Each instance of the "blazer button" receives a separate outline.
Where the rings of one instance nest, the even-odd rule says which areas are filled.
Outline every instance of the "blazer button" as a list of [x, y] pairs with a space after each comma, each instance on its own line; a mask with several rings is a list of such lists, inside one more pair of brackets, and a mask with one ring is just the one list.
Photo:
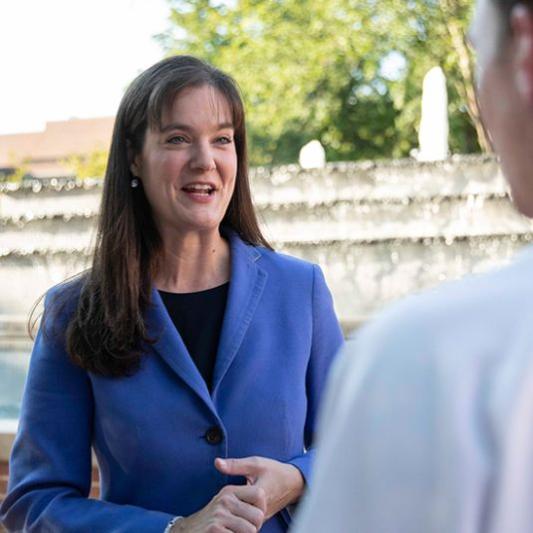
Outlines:
[[217, 445], [221, 443], [223, 439], [223, 435], [222, 432], [219, 427], [214, 426], [208, 429], [205, 434], [205, 438], [208, 443], [212, 445]]

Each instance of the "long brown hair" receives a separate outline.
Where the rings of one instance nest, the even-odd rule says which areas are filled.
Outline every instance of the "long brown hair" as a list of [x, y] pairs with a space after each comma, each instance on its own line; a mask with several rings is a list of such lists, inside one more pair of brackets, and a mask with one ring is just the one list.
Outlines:
[[144, 344], [154, 341], [147, 336], [144, 313], [149, 305], [153, 278], [158, 260], [162, 253], [162, 242], [153, 219], [151, 209], [141, 186], [132, 189], [130, 165], [133, 157], [141, 152], [147, 128], [160, 128], [163, 109], [185, 88], [209, 85], [219, 91], [228, 101], [232, 114], [238, 167], [235, 188], [222, 224], [231, 228], [247, 243], [272, 248], [261, 233], [253, 207], [249, 185], [244, 107], [236, 83], [228, 75], [198, 59], [190, 56], [175, 56], [160, 61], [137, 77], [128, 88], [122, 100], [116, 117], [103, 189], [96, 243], [91, 269], [81, 277], [77, 306], [70, 318], [66, 334], [66, 348], [72, 360], [84, 369], [101, 375], [112, 376], [130, 375], [139, 369]]

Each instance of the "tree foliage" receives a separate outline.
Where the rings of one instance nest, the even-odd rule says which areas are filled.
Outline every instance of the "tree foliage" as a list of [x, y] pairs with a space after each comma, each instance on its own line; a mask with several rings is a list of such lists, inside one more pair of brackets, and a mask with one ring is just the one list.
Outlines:
[[108, 150], [101, 148], [96, 148], [87, 154], [73, 154], [66, 158], [62, 163], [63, 166], [67, 168], [78, 178], [82, 180], [88, 178], [104, 178], [108, 156]]
[[470, 12], [470, 2], [463, 0], [297, 0], [168, 0], [171, 10], [169, 31], [160, 37], [169, 54], [184, 53], [196, 55], [233, 75], [239, 83], [248, 109], [252, 162], [258, 164], [295, 162], [301, 145], [316, 137], [325, 145], [328, 160], [347, 160], [406, 156], [417, 144], [422, 81], [425, 74], [432, 66], [441, 65], [448, 79], [450, 110], [451, 149], [456, 152], [471, 152], [479, 149], [475, 98], [471, 100], [472, 57], [464, 36]]
[[9, 168], [0, 169], [0, 183], [5, 182], [20, 183], [24, 178], [30, 174], [29, 166], [30, 160], [27, 158], [18, 157], [15, 153], [9, 153], [8, 159], [9, 161]]

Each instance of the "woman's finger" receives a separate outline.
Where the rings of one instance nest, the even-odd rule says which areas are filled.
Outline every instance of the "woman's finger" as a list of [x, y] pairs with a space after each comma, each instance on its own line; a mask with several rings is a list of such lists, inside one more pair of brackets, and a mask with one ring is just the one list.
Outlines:
[[234, 486], [234, 493], [239, 499], [252, 505], [259, 509], [264, 513], [266, 512], [267, 508], [267, 502], [265, 490], [261, 487], [254, 485], [247, 485], [243, 486]]
[[228, 510], [235, 516], [242, 518], [252, 524], [258, 529], [262, 526], [265, 518], [264, 512], [258, 507], [250, 503], [243, 501], [236, 496], [238, 495], [233, 495], [233, 499], [227, 506]]
[[247, 458], [234, 459], [230, 458], [226, 459], [217, 458], [215, 461], [215, 467], [223, 474], [235, 476], [243, 476], [249, 478], [255, 478], [260, 474], [262, 466], [261, 465], [261, 458], [257, 457], [245, 457]]
[[230, 514], [223, 518], [223, 525], [233, 533], [257, 533], [260, 526], [258, 527], [241, 517]]

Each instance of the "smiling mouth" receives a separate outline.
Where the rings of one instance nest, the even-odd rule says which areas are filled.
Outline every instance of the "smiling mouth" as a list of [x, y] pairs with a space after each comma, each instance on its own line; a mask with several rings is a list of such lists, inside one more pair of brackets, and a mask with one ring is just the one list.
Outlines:
[[187, 193], [205, 196], [209, 196], [213, 195], [216, 190], [214, 186], [207, 184], [194, 184], [183, 187], [182, 190]]

